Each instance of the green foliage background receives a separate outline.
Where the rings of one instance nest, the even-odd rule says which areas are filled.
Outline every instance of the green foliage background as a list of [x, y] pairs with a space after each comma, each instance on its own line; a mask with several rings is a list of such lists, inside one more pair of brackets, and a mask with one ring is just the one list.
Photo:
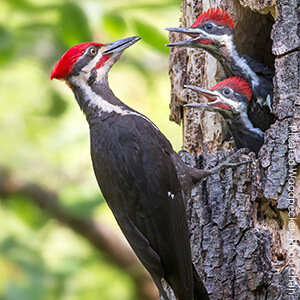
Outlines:
[[[180, 0], [143, 0], [90, 0], [86, 1], [48, 0], [1, 0], [0, 8], [0, 165], [8, 168], [17, 177], [40, 185], [57, 193], [62, 204], [73, 215], [104, 220], [116, 229], [114, 221], [99, 192], [91, 167], [87, 124], [75, 101], [71, 92], [62, 82], [48, 80], [51, 70], [55, 63], [69, 47], [84, 41], [99, 41], [104, 43], [134, 35], [141, 35], [142, 40], [126, 51], [121, 60], [111, 71], [110, 84], [116, 95], [127, 104], [148, 116], [167, 135], [176, 150], [180, 150], [181, 138], [180, 128], [168, 120], [169, 111], [168, 48], [163, 45], [169, 41], [163, 27], [178, 26]], [[136, 299], [134, 284], [127, 274], [110, 265], [105, 256], [94, 249], [82, 238], [46, 215], [27, 198], [20, 196], [0, 196], [0, 300], [94, 300]]]

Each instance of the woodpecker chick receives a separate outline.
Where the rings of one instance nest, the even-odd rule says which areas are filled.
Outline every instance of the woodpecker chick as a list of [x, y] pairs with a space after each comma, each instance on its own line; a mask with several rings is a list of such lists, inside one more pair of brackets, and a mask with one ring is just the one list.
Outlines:
[[206, 103], [192, 103], [185, 105], [185, 107], [200, 108], [211, 111], [220, 113], [226, 121], [228, 128], [234, 139], [237, 148], [246, 148], [258, 154], [259, 150], [263, 144], [264, 140], [264, 132], [260, 129], [254, 127], [247, 114], [249, 102], [251, 98], [251, 89], [248, 82], [243, 78], [235, 76], [236, 77], [231, 77], [218, 83], [209, 90], [189, 85], [184, 86], [196, 91], [207, 98], [208, 102]]
[[254, 126], [259, 128], [264, 131], [268, 129], [275, 121], [275, 117], [272, 113], [273, 85], [274, 70], [260, 62], [246, 55], [240, 55], [235, 48], [234, 39], [234, 23], [232, 17], [223, 9], [215, 8], [211, 8], [199, 15], [197, 19], [190, 27], [184, 28], [166, 28], [166, 30], [187, 34], [191, 39], [174, 43], [167, 44], [167, 46], [184, 47], [200, 48], [206, 51], [216, 58], [221, 64], [224, 69], [226, 77], [236, 76], [243, 77], [248, 81], [251, 86], [253, 96], [248, 109], [248, 114], [250, 119]]

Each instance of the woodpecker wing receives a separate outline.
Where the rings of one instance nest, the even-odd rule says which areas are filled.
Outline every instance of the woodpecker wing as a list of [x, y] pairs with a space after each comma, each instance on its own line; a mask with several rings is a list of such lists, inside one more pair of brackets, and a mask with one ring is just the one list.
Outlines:
[[248, 107], [248, 116], [254, 127], [259, 128], [263, 131], [267, 130], [270, 126], [272, 124], [275, 122], [276, 118], [272, 113], [273, 93], [273, 82], [272, 80], [275, 74], [274, 70], [262, 63], [246, 55], [241, 56], [244, 58], [249, 66], [257, 75], [259, 79], [259, 84], [252, 87], [252, 91], [253, 95], [252, 99]]
[[247, 55], [241, 55], [246, 61], [246, 62], [249, 66], [257, 75], [262, 76], [270, 80], [272, 80], [275, 74], [275, 73], [274, 69], [273, 69], [257, 60]]
[[[174, 152], [170, 143], [156, 127], [143, 116], [133, 115], [124, 116], [116, 115], [104, 121], [98, 129], [96, 125], [91, 128], [91, 141], [92, 147], [91, 151], [94, 169], [101, 190], [108, 204], [112, 210], [121, 229], [135, 252], [152, 276], [160, 290], [158, 283], [162, 277], [169, 283], [178, 297], [185, 295], [186, 299], [192, 299], [193, 287], [192, 266], [185, 206], [179, 180], [171, 156]], [[107, 126], [104, 131], [103, 126]]]

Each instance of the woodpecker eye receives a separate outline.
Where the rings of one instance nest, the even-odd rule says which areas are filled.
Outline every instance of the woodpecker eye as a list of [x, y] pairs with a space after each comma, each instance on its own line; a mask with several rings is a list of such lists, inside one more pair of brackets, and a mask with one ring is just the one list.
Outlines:
[[230, 95], [231, 92], [229, 88], [224, 88], [222, 91], [223, 95], [226, 96]]
[[97, 49], [94, 47], [92, 47], [89, 49], [89, 53], [94, 56], [97, 54]]
[[212, 30], [213, 26], [211, 23], [207, 23], [209, 24], [205, 24], [204, 28], [207, 32], [208, 31]]

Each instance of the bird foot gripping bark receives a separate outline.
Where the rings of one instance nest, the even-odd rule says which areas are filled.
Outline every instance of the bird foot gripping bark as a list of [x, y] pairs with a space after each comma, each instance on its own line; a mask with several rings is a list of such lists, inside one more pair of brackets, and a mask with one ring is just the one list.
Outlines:
[[244, 149], [240, 149], [226, 159], [225, 161], [210, 169], [200, 169], [193, 167], [195, 162], [194, 161], [195, 156], [191, 154], [184, 150], [180, 151], [180, 159], [178, 159], [182, 162], [176, 165], [179, 167], [179, 173], [181, 176], [182, 186], [187, 186], [189, 187], [196, 184], [200, 182], [211, 175], [217, 173], [221, 170], [227, 168], [235, 168], [245, 164], [252, 163], [252, 160], [245, 160], [241, 161], [241, 155], [250, 153], [248, 149], [242, 148]]
[[217, 173], [223, 169], [230, 168], [234, 168], [245, 164], [252, 163], [252, 160], [248, 160], [242, 161], [233, 162], [233, 160], [237, 160], [236, 159], [241, 157], [242, 154], [248, 154], [250, 150], [243, 148], [241, 149], [240, 149], [226, 159], [226, 160], [215, 167], [211, 169], [209, 169], [210, 173], [210, 175], [213, 174]]

